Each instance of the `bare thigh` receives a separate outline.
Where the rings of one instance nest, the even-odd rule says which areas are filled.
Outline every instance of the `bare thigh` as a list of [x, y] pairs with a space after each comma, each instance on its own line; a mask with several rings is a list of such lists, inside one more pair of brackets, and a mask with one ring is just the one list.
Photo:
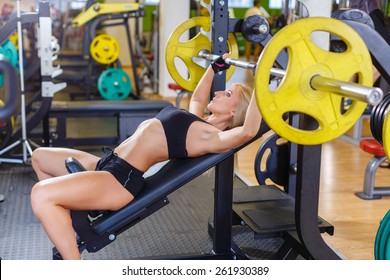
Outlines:
[[45, 200], [68, 209], [75, 210], [116, 210], [121, 208], [130, 202], [134, 199], [133, 195], [129, 192], [109, 173], [105, 171], [87, 171], [79, 173], [70, 174], [45, 180], [37, 184], [37, 188], [43, 197], [44, 195]]
[[99, 157], [89, 153], [82, 151], [73, 149], [63, 148], [38, 148], [33, 152], [32, 163], [35, 170], [48, 174], [52, 177], [55, 177], [63, 175], [68, 174], [65, 165], [65, 158], [72, 157], [76, 159], [88, 170], [94, 170], [99, 159]]

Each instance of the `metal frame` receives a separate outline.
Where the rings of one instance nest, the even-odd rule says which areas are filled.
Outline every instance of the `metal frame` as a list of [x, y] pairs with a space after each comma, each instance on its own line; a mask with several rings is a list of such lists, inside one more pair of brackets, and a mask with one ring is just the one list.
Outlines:
[[[292, 185], [296, 184], [295, 203], [295, 209], [296, 231], [299, 239], [301, 254], [310, 259], [341, 259], [324, 241], [321, 236], [318, 226], [318, 209], [321, 154], [321, 145], [311, 146], [307, 146], [291, 144], [291, 150], [290, 161], [296, 162], [296, 181], [292, 180]], [[214, 1], [211, 14], [212, 18], [212, 53], [222, 55], [227, 51], [227, 44], [224, 43], [227, 39], [229, 27], [228, 1]], [[220, 203], [217, 208], [223, 207], [221, 212], [227, 213], [232, 211], [232, 197], [229, 195], [233, 185], [233, 176], [225, 176], [232, 173], [234, 169], [234, 157], [232, 156], [231, 160], [220, 166], [217, 174], [226, 178], [226, 185], [224, 187], [225, 197], [217, 197], [215, 201]], [[231, 251], [232, 244], [231, 229], [232, 224], [231, 215], [227, 214], [227, 217], [215, 216], [221, 218], [222, 228], [222, 232], [214, 233], [214, 240], [216, 235], [219, 238], [216, 245], [219, 252], [226, 253]], [[215, 76], [212, 92], [225, 88], [226, 76], [223, 74]], [[287, 55], [282, 53], [277, 60], [284, 70], [286, 69], [287, 61]], [[299, 123], [302, 128], [308, 128], [312, 125], [309, 120], [304, 120], [300, 119]], [[266, 45], [271, 38], [270, 35], [262, 44]], [[215, 196], [219, 195], [217, 189]]]

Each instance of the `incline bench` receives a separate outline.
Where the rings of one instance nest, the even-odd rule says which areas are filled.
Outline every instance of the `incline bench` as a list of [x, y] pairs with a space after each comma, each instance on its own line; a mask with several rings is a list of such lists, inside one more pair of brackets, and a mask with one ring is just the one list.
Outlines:
[[[96, 101], [53, 101], [50, 109], [43, 123], [44, 142], [46, 146], [67, 146], [71, 147], [81, 145], [115, 145], [121, 142], [134, 133], [135, 130], [141, 122], [147, 119], [152, 118], [160, 111], [167, 106], [172, 106], [171, 102], [160, 100], [130, 100], [116, 101], [98, 100]], [[90, 122], [90, 118], [117, 118], [116, 124], [117, 134], [110, 137], [93, 137], [89, 136], [82, 138], [74, 138], [70, 137], [67, 128], [67, 120], [74, 118]], [[50, 132], [49, 123], [49, 119], [57, 119], [56, 128], [54, 132]]]
[[[90, 211], [71, 211], [73, 225], [78, 237], [79, 251], [96, 252], [115, 241], [117, 236], [161, 208], [169, 203], [167, 196], [211, 168], [215, 167], [214, 202], [213, 228], [209, 232], [212, 237], [213, 247], [211, 252], [179, 257], [189, 259], [234, 259], [238, 257], [235, 244], [232, 240], [233, 211], [232, 206], [233, 200], [234, 154], [265, 133], [269, 128], [263, 123], [257, 136], [251, 141], [239, 147], [220, 154], [210, 154], [199, 157], [171, 160], [152, 176], [146, 178], [144, 190], [133, 201], [118, 211], [107, 212], [95, 219], [90, 219]], [[328, 259], [335, 258], [334, 252], [329, 250], [325, 243], [316, 241], [320, 234], [317, 221], [308, 225], [304, 218], [301, 226], [297, 227], [298, 233], [303, 235], [310, 234], [314, 231], [313, 243], [316, 250], [325, 252], [323, 258]], [[84, 170], [76, 164], [71, 158], [67, 160], [67, 168], [73, 172], [78, 172]], [[61, 255], [53, 247], [53, 259], [61, 259]], [[313, 209], [305, 209], [309, 212]], [[309, 199], [314, 200], [310, 195]]]

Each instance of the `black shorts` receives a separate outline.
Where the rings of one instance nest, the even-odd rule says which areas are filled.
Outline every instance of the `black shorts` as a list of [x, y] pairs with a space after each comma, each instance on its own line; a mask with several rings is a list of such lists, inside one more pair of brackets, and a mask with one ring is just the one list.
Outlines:
[[106, 171], [112, 174], [117, 180], [122, 185], [135, 197], [143, 190], [144, 184], [143, 172], [134, 167], [126, 161], [116, 155], [113, 150], [107, 148], [103, 148], [104, 153], [105, 151], [105, 156], [101, 158], [98, 162], [95, 171]]

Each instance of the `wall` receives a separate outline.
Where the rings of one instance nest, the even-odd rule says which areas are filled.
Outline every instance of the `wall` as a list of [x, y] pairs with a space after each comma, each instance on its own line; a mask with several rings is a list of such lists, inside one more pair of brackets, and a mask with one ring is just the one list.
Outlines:
[[[165, 47], [168, 41], [170, 35], [176, 27], [183, 23], [183, 22], [189, 18], [190, 10], [190, 1], [165, 0], [160, 2], [159, 35], [160, 36], [159, 43], [159, 92], [162, 96], [167, 97], [172, 97], [177, 95], [173, 91], [168, 88], [168, 84], [173, 81], [167, 69], [165, 61]], [[180, 69], [179, 71], [181, 74], [182, 72]]]

